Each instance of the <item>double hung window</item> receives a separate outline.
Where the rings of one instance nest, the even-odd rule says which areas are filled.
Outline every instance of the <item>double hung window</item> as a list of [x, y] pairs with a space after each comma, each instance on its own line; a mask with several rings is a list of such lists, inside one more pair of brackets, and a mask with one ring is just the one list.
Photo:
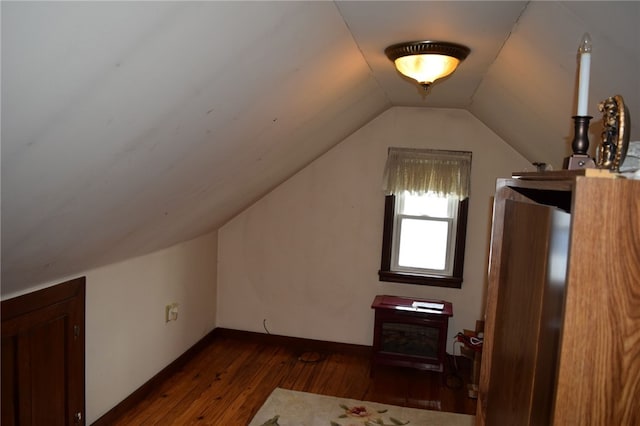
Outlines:
[[450, 287], [461, 287], [463, 266], [471, 156], [471, 152], [390, 148], [385, 173], [384, 186], [387, 193], [385, 208], [385, 218], [383, 234], [383, 251], [379, 276], [381, 280]]

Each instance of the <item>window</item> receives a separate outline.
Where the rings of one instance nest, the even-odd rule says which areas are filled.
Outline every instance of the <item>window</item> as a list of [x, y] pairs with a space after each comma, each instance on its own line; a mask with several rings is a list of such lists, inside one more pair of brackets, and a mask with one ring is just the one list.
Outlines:
[[381, 268], [379, 272], [379, 280], [460, 288], [462, 283], [471, 156], [471, 152], [390, 148], [385, 173], [385, 189], [388, 194], [386, 198]]

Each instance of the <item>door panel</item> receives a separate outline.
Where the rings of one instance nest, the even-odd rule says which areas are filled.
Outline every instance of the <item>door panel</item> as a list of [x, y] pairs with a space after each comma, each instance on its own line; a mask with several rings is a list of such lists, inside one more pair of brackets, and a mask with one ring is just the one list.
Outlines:
[[17, 398], [7, 398], [6, 395], [14, 395], [17, 391], [17, 368], [16, 364], [17, 354], [17, 336], [2, 337], [0, 345], [1, 349], [1, 409], [0, 424], [5, 425], [12, 425], [17, 424]]
[[[493, 365], [487, 397], [486, 425], [548, 425], [551, 414], [554, 381], [556, 369], [559, 332], [566, 265], [566, 248], [569, 233], [559, 231], [566, 230], [569, 222], [569, 215], [550, 206], [507, 200], [505, 206], [503, 247], [499, 277], [499, 298], [496, 311], [493, 350]], [[549, 249], [555, 246], [559, 249]]]
[[66, 417], [67, 396], [65, 390], [65, 379], [67, 375], [66, 366], [66, 345], [68, 316], [55, 318], [44, 324], [34, 327], [28, 335], [28, 353], [26, 357], [30, 358], [31, 366], [30, 376], [31, 384], [31, 412], [32, 424], [61, 425], [69, 424]]

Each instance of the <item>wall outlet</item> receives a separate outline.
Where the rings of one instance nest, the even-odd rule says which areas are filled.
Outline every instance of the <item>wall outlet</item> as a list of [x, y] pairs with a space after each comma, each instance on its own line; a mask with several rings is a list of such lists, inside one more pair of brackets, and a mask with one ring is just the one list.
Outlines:
[[165, 322], [174, 321], [178, 320], [178, 303], [172, 303], [165, 306]]

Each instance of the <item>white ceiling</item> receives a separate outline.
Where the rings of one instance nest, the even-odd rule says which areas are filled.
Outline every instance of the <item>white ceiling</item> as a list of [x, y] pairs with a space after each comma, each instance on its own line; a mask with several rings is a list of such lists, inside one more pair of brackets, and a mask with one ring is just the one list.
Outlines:
[[[598, 142], [598, 101], [615, 94], [623, 95], [632, 117], [640, 108], [640, 2], [461, 2], [382, 2], [1, 2], [2, 24], [2, 295], [109, 263], [156, 250], [213, 230], [386, 109], [398, 105], [462, 108], [470, 111], [530, 161], [545, 161], [558, 168], [569, 151], [575, 105], [578, 42], [588, 30], [593, 42], [589, 113], [593, 116], [592, 147]], [[473, 51], [452, 76], [434, 84], [426, 97], [397, 73], [382, 52], [391, 43], [420, 39], [440, 39], [468, 45]], [[639, 131], [632, 127], [632, 139], [640, 139]]]

